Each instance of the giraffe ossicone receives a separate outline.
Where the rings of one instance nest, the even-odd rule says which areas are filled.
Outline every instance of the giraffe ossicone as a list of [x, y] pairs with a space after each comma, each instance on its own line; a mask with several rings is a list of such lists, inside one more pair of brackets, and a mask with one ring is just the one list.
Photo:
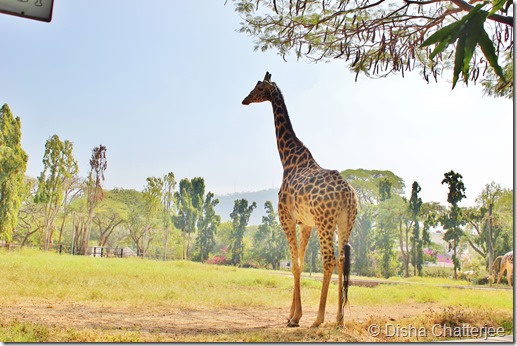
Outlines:
[[[348, 291], [350, 268], [350, 251], [349, 238], [356, 219], [358, 202], [355, 190], [336, 170], [328, 170], [319, 166], [308, 149], [297, 137], [292, 126], [281, 91], [271, 79], [271, 74], [267, 71], [264, 80], [257, 82], [256, 86], [241, 103], [245, 105], [268, 101], [272, 103], [277, 145], [283, 168], [283, 177], [279, 194], [278, 213], [282, 227], [289, 243], [294, 281], [293, 295], [288, 324], [289, 328], [298, 326], [302, 315], [300, 280], [303, 269], [305, 252], [312, 229], [316, 228], [320, 244], [324, 269], [324, 273], [318, 315], [312, 326], [317, 328], [324, 320], [325, 310], [330, 279], [336, 264], [338, 269], [338, 306], [337, 319], [338, 325], [343, 325], [343, 311], [348, 299]], [[337, 229], [339, 258], [337, 264], [334, 253], [334, 235]], [[296, 225], [300, 225], [300, 242], [298, 243], [296, 232]]]

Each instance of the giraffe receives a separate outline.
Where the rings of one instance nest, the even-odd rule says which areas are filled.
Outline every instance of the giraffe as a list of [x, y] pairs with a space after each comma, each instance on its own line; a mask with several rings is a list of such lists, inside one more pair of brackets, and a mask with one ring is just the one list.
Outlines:
[[494, 261], [493, 266], [494, 269], [496, 262], [500, 259], [501, 259], [501, 263], [500, 270], [498, 276], [497, 284], [498, 286], [503, 275], [505, 270], [507, 271], [507, 278], [508, 284], [512, 287], [513, 267], [513, 251], [511, 251], [502, 256], [498, 256]]
[[[348, 290], [350, 266], [350, 246], [348, 242], [357, 213], [357, 196], [352, 186], [342, 178], [338, 171], [324, 169], [318, 165], [308, 148], [299, 140], [293, 129], [281, 91], [271, 79], [271, 74], [266, 72], [264, 80], [257, 82], [256, 86], [241, 103], [245, 105], [267, 101], [272, 103], [277, 145], [283, 169], [283, 179], [278, 195], [278, 211], [280, 222], [289, 243], [294, 281], [293, 295], [287, 327], [298, 327], [302, 314], [300, 287], [300, 277], [303, 270], [305, 252], [312, 229], [316, 228], [320, 244], [324, 268], [324, 274], [317, 318], [311, 327], [318, 327], [324, 320], [325, 310], [330, 279], [336, 263], [333, 240], [337, 225], [338, 241], [338, 303], [337, 322], [339, 326], [343, 325], [343, 311], [348, 299]], [[298, 244], [295, 225], [300, 225], [300, 243]]]

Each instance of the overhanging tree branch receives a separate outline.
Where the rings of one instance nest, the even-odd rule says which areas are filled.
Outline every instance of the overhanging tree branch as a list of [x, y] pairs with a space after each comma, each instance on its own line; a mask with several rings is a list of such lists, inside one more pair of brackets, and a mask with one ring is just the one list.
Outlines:
[[[459, 65], [455, 65], [456, 38], [430, 57], [432, 49], [421, 46], [424, 41], [440, 30], [469, 16], [471, 8], [477, 11], [476, 24], [467, 23], [469, 27], [480, 27], [488, 15], [494, 25], [489, 32], [491, 37], [484, 36], [476, 39], [477, 45], [468, 44], [468, 59], [460, 65], [464, 83], [476, 81], [481, 77], [483, 82], [490, 74], [492, 69], [485, 75], [490, 64], [501, 81], [505, 67], [513, 64], [513, 17], [495, 14], [499, 10], [507, 10], [511, 0], [501, 0], [488, 12], [479, 8], [482, 2], [473, 0], [469, 4], [463, 0], [403, 0], [388, 3], [382, 0], [316, 1], [303, 0], [281, 1], [249, 0], [234, 0], [237, 12], [241, 14], [243, 21], [240, 31], [255, 38], [255, 50], [265, 51], [275, 48], [285, 61], [288, 53], [295, 53], [296, 58], [306, 58], [314, 62], [336, 59], [343, 59], [357, 76], [362, 73], [370, 77], [385, 77], [389, 75], [419, 69], [424, 79], [428, 82], [431, 75], [435, 80], [445, 71], [454, 69], [454, 80], [458, 80]], [[513, 95], [513, 82], [501, 84], [504, 90], [494, 95]], [[500, 67], [497, 62], [500, 53], [502, 58]], [[488, 46], [495, 43], [495, 51]], [[478, 6], [471, 6], [474, 2], [479, 2]], [[506, 1], [501, 6], [500, 1]]]
[[[513, 17], [511, 16], [504, 16], [496, 14], [492, 14], [487, 17], [487, 18], [500, 23], [508, 25], [512, 27], [513, 27]], [[463, 10], [469, 12], [475, 7], [464, 1], [462, 0], [450, 0], [451, 2]]]

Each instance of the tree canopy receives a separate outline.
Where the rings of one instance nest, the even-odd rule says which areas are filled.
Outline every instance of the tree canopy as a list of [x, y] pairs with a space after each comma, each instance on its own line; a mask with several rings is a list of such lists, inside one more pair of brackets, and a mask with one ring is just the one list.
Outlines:
[[19, 117], [15, 118], [7, 104], [4, 104], [0, 111], [0, 239], [4, 239], [8, 245], [11, 241], [18, 222], [18, 214], [23, 198], [25, 185], [24, 180], [28, 157], [21, 145], [21, 122]]
[[284, 58], [290, 52], [294, 52], [297, 58], [305, 57], [312, 61], [325, 61], [331, 59], [344, 59], [354, 73], [375, 77], [384, 77], [391, 74], [408, 72], [417, 69], [426, 81], [433, 77], [436, 81], [444, 72], [453, 69], [453, 88], [461, 74], [465, 83], [476, 81], [481, 77], [485, 91], [488, 95], [513, 97], [513, 81], [508, 71], [513, 71], [513, 17], [507, 14], [512, 12], [513, 1], [509, 0], [477, 1], [449, 0], [276, 0], [234, 0], [236, 11], [242, 16], [240, 31], [255, 38], [255, 49], [264, 51], [274, 49]]
[[73, 143], [68, 140], [61, 141], [58, 135], [53, 135], [47, 141], [45, 145], [45, 150], [42, 162], [44, 166], [43, 170], [38, 178], [38, 189], [35, 196], [35, 202], [40, 203], [44, 205], [45, 227], [44, 248], [47, 249], [52, 246], [54, 227], [54, 222], [58, 214], [66, 204], [66, 198], [71, 187], [74, 176], [78, 173], [78, 165], [73, 156]]

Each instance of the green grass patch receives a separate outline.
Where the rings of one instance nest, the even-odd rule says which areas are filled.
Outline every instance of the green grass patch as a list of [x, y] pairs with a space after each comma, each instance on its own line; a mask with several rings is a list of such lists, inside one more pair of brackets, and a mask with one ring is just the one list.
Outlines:
[[0, 323], [0, 340], [4, 342], [29, 343], [42, 342], [140, 342], [145, 341], [138, 332], [130, 331], [110, 331], [89, 329], [77, 330], [71, 328], [57, 327], [49, 327], [42, 324], [27, 322], [21, 322], [17, 320]]
[[[199, 306], [214, 307], [245, 306], [277, 306], [279, 298], [289, 300], [292, 283], [291, 279], [262, 271], [215, 266], [185, 261], [164, 262], [131, 258], [97, 258], [81, 256], [61, 255], [28, 250], [0, 253], [0, 271], [6, 274], [0, 282], [0, 288], [6, 292], [4, 299], [17, 301], [30, 298], [55, 299], [71, 302], [87, 302], [110, 303], [128, 306], [173, 304], [185, 307]], [[260, 295], [255, 294], [258, 289], [263, 289]]]
[[[0, 286], [6, 301], [17, 301], [27, 299], [48, 299], [69, 302], [93, 302], [128, 306], [151, 305], [163, 306], [171, 305], [185, 307], [217, 307], [250, 306], [279, 307], [291, 303], [292, 278], [264, 270], [248, 269], [210, 265], [186, 261], [171, 261], [165, 262], [132, 258], [98, 258], [55, 254], [25, 249], [20, 251], [0, 252], [0, 270], [4, 276]], [[349, 290], [351, 304], [369, 306], [394, 305], [408, 302], [423, 303], [438, 303], [444, 306], [463, 306], [482, 309], [487, 308], [513, 309], [512, 291], [468, 289], [438, 286], [459, 283], [448, 279], [413, 278], [405, 279], [396, 278], [388, 281], [411, 282], [406, 284], [382, 284], [371, 288], [354, 286]], [[301, 285], [304, 304], [318, 304], [322, 282], [310, 278], [302, 278]], [[332, 283], [328, 297], [330, 305], [337, 303], [337, 287]]]
[[0, 339], [3, 342], [18, 342], [22, 343], [35, 342], [44, 342], [48, 340], [49, 336], [49, 331], [48, 327], [32, 323], [22, 322], [15, 320], [0, 323]]
[[438, 303], [443, 306], [461, 306], [481, 309], [492, 308], [513, 310], [513, 294], [511, 291], [470, 289], [428, 286], [420, 285], [389, 285], [381, 284], [374, 287], [354, 287], [349, 290], [351, 303], [355, 305], [361, 305], [380, 306], [393, 305], [411, 302], [420, 303]]

